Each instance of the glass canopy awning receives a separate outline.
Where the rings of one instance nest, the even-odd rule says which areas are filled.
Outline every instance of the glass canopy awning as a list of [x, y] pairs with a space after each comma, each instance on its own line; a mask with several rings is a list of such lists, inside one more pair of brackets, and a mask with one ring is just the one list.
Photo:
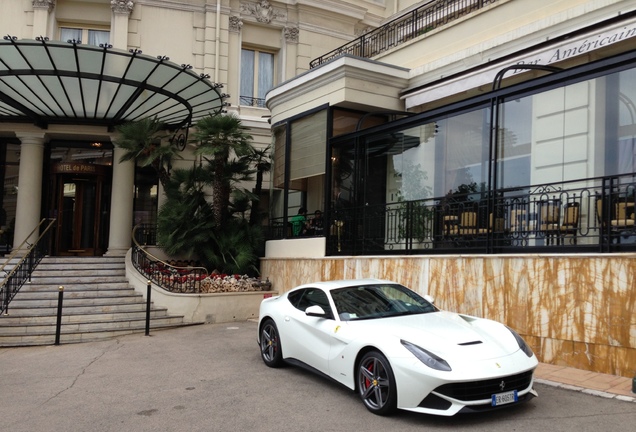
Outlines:
[[105, 126], [111, 128], [128, 121], [135, 121], [154, 116], [172, 130], [190, 126], [202, 117], [219, 114], [225, 105], [223, 99], [228, 96], [219, 92], [221, 85], [210, 82], [207, 75], [195, 74], [189, 65], [178, 65], [169, 61], [167, 57], [152, 57], [135, 50], [127, 51], [115, 49], [109, 46], [87, 46], [72, 42], [50, 41], [45, 38], [33, 40], [19, 40], [6, 35], [0, 42], [0, 122], [28, 122], [45, 129], [51, 124], [86, 125]]

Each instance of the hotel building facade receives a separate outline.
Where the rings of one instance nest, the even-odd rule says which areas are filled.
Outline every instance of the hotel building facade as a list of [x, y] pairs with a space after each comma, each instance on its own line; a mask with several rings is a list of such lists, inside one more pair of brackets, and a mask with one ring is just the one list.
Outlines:
[[[131, 162], [121, 163], [115, 127], [122, 122], [156, 115], [171, 127], [163, 144], [182, 148], [182, 166], [194, 163], [188, 132], [199, 117], [235, 112], [249, 128], [259, 149], [272, 145], [271, 189], [261, 198], [269, 210], [269, 237], [260, 270], [280, 293], [310, 280], [367, 277], [390, 278], [436, 298], [440, 307], [503, 321], [524, 335], [542, 361], [632, 377], [636, 363], [634, 200], [636, 116], [636, 5], [627, 0], [557, 0], [545, 4], [531, 0], [287, 0], [283, 1], [199, 0], [1, 0], [0, 26], [6, 36], [0, 43], [0, 165], [3, 169], [2, 244], [6, 251], [18, 248], [42, 219], [56, 220], [52, 255], [124, 255], [131, 246], [131, 228], [138, 223], [153, 223], [163, 198], [156, 176]], [[288, 224], [300, 207], [325, 213], [324, 235], [293, 238]]]

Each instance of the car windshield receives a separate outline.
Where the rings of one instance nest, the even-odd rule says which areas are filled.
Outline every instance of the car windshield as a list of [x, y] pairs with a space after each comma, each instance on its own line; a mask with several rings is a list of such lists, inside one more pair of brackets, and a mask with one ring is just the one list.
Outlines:
[[331, 294], [340, 319], [344, 321], [392, 317], [406, 315], [427, 313], [437, 311], [435, 306], [411, 290], [399, 284], [378, 284], [347, 287], [332, 290]]

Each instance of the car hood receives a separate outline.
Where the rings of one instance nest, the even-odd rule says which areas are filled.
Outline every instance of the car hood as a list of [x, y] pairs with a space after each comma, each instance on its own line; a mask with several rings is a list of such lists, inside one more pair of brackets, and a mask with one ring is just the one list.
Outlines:
[[496, 358], [509, 355], [519, 350], [519, 346], [512, 334], [504, 325], [494, 321], [443, 311], [430, 313], [394, 317], [370, 320], [352, 321], [348, 322], [362, 333], [375, 335], [375, 339], [381, 335], [389, 339], [408, 341], [442, 357], [459, 358], [469, 358], [473, 360], [482, 360]]

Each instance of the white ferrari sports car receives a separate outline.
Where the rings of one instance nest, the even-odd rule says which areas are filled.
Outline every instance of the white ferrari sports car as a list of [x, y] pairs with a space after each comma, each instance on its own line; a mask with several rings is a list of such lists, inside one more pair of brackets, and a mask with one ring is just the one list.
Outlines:
[[257, 338], [262, 358], [267, 366], [278, 367], [286, 363], [308, 367], [356, 391], [369, 411], [381, 415], [388, 415], [399, 409], [431, 414], [450, 416], [459, 412], [482, 411], [513, 405], [528, 400], [537, 395], [533, 389], [533, 373], [539, 362], [531, 349], [515, 331], [498, 322], [438, 309], [428, 296], [423, 297], [396, 282], [371, 279], [311, 283], [299, 286], [279, 296], [264, 299], [261, 303]]

